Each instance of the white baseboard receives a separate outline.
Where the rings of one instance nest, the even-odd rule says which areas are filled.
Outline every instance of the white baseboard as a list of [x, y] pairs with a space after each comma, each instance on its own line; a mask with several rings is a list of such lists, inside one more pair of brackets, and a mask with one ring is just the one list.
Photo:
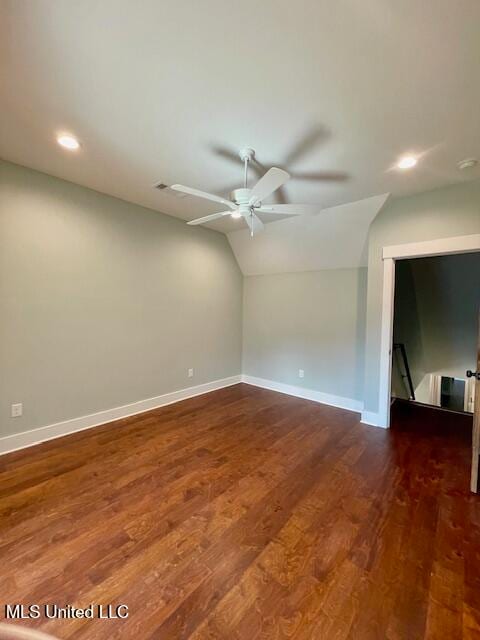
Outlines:
[[247, 375], [242, 375], [242, 381], [248, 384], [309, 400], [332, 406], [357, 412], [361, 412], [363, 408], [363, 403], [357, 400], [329, 394], [310, 389], [282, 383]]
[[247, 375], [238, 375], [202, 384], [110, 409], [7, 436], [0, 438], [0, 455], [8, 453], [80, 431], [98, 426], [127, 417], [142, 413], [206, 393], [243, 382], [248, 384], [339, 408], [361, 413], [361, 422], [372, 426], [383, 427], [380, 423], [380, 415], [374, 412], [362, 411], [364, 405], [361, 401], [325, 393], [314, 390]]
[[361, 422], [370, 426], [373, 426], [381, 428], [388, 428], [382, 422], [381, 417], [379, 413], [366, 411], [362, 411], [361, 418]]
[[239, 383], [243, 380], [241, 375], [237, 375], [226, 378], [194, 386], [111, 409], [37, 428], [0, 438], [0, 455], [21, 449], [53, 439], [144, 412]]

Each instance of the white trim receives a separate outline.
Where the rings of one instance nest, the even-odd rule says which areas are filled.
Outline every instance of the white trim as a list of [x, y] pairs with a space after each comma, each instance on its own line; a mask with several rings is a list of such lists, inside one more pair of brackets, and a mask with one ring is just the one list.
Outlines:
[[459, 236], [439, 239], [427, 241], [387, 246], [383, 248], [383, 259], [391, 258], [396, 259], [405, 259], [417, 257], [426, 257], [451, 254], [466, 253], [480, 251], [480, 234], [471, 234], [473, 235]]
[[471, 413], [474, 413], [475, 393], [476, 381], [474, 377], [466, 379], [465, 383], [464, 404], [464, 410]]
[[387, 357], [382, 357], [380, 364], [379, 403], [378, 418], [379, 426], [387, 428], [390, 426], [390, 407], [391, 383], [393, 328], [394, 302], [395, 274], [395, 264], [393, 259], [389, 258], [384, 260], [383, 281], [382, 310], [381, 353], [382, 355], [387, 353]]
[[368, 425], [381, 428], [386, 428], [386, 426], [381, 423], [380, 414], [374, 412], [364, 411], [361, 415], [361, 422]]
[[271, 390], [301, 398], [310, 400], [331, 406], [357, 412], [361, 412], [363, 408], [363, 403], [357, 400], [329, 394], [314, 390], [296, 386], [243, 374], [242, 377], [242, 382], [255, 386]]
[[459, 236], [428, 241], [388, 246], [384, 247], [382, 255], [384, 263], [381, 332], [380, 375], [378, 405], [379, 426], [388, 428], [390, 416], [390, 392], [392, 335], [393, 331], [393, 310], [395, 275], [395, 260], [413, 258], [475, 252], [480, 250], [480, 234]]
[[429, 374], [430, 378], [429, 383], [429, 404], [439, 407], [441, 406], [441, 381], [442, 377], [441, 375]]
[[111, 409], [37, 428], [0, 438], [0, 455], [21, 449], [60, 437], [141, 413], [219, 389], [240, 383], [242, 379], [242, 375], [237, 375], [168, 393]]

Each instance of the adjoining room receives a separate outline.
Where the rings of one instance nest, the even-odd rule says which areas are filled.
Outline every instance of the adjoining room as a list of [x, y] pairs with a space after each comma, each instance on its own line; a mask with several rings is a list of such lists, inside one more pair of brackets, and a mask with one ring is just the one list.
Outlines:
[[460, 640], [480, 638], [480, 149], [478, 61], [480, 54], [480, 4], [475, 0], [374, 1], [203, 2], [0, 0], [0, 299], [0, 640], [343, 640]]
[[478, 335], [478, 315], [480, 307], [480, 287], [472, 274], [480, 273], [480, 253], [465, 253], [461, 254], [399, 261], [396, 272], [394, 324], [393, 337], [394, 357], [392, 373], [392, 394], [394, 398], [415, 402], [462, 413], [473, 414], [475, 399], [475, 376]]

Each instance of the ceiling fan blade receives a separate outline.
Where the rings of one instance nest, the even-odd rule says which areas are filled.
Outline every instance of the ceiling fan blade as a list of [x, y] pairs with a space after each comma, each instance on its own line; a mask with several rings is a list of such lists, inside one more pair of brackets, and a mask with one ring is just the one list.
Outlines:
[[229, 207], [232, 210], [236, 210], [237, 208], [236, 204], [226, 199], [216, 195], [208, 193], [203, 191], [178, 184], [173, 184], [170, 188], [176, 191], [178, 191], [197, 197], [212, 201], [217, 202]]
[[285, 186], [281, 186], [275, 193], [275, 203], [280, 204], [287, 204], [288, 202]]
[[347, 173], [339, 171], [298, 172], [295, 171], [291, 173], [292, 178], [295, 179], [311, 181], [326, 181], [339, 182], [346, 181], [349, 177]]
[[245, 220], [249, 226], [250, 230], [252, 236], [257, 233], [264, 229], [264, 225], [260, 218], [253, 213], [250, 215], [245, 217]]
[[[211, 148], [214, 153], [218, 156], [231, 162], [239, 166], [243, 166], [244, 164], [239, 155], [238, 151], [232, 150], [222, 146], [214, 145]], [[255, 156], [254, 156], [250, 162], [249, 166], [260, 178], [267, 171], [266, 167], [259, 162]], [[237, 182], [234, 188], [238, 188], [238, 184]]]
[[279, 168], [273, 167], [267, 171], [267, 172], [257, 183], [253, 188], [251, 192], [251, 196], [249, 204], [252, 205], [257, 204], [270, 195], [289, 180], [290, 176], [287, 172]]
[[324, 127], [316, 125], [305, 131], [302, 137], [297, 142], [293, 148], [291, 149], [286, 158], [286, 164], [294, 163], [307, 154], [311, 153], [319, 143], [325, 141], [329, 136], [329, 132]]
[[263, 205], [259, 208], [255, 210], [260, 213], [268, 213], [284, 215], [296, 215], [313, 214], [318, 212], [322, 209], [319, 205], [301, 204], [297, 205], [293, 204], [275, 204], [273, 205]]
[[188, 225], [197, 225], [209, 222], [218, 219], [227, 215], [231, 215], [232, 211], [226, 211], [222, 212], [209, 215], [196, 219], [187, 222]]
[[239, 156], [238, 152], [235, 151], [222, 146], [214, 145], [210, 147], [214, 153], [219, 156], [230, 161], [237, 165], [243, 164]]

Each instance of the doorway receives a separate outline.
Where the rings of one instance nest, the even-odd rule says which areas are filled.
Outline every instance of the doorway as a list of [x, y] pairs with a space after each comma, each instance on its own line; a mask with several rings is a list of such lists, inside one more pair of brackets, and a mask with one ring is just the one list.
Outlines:
[[[480, 234], [454, 237], [428, 241], [388, 246], [383, 248], [382, 256], [383, 262], [383, 280], [382, 303], [380, 361], [380, 373], [378, 415], [377, 424], [388, 429], [390, 425], [391, 389], [392, 367], [393, 335], [394, 301], [396, 263], [401, 260], [424, 257], [429, 257], [476, 252], [480, 252]], [[471, 486], [473, 492], [477, 490], [480, 443], [480, 352], [479, 350], [476, 371], [472, 373], [476, 379], [476, 400], [475, 404], [472, 437], [472, 475]]]
[[396, 263], [394, 305], [391, 391], [392, 399], [418, 403], [455, 412], [473, 414], [475, 390], [474, 378], [467, 375], [467, 371], [475, 371], [477, 354], [477, 319], [480, 306], [480, 252], [400, 260]]

